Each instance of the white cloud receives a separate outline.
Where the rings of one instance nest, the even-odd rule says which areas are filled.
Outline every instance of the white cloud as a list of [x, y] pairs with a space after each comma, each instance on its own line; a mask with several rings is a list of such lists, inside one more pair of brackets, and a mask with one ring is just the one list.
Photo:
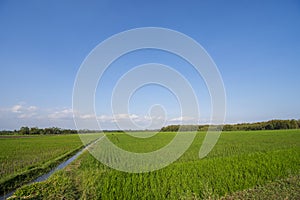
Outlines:
[[0, 109], [8, 114], [11, 113], [11, 114], [16, 115], [17, 118], [31, 118], [36, 115], [37, 115], [36, 111], [38, 110], [38, 107], [34, 106], [28, 106], [24, 103], [19, 103], [21, 104], [17, 104], [8, 109]]
[[28, 106], [24, 105], [24, 103], [20, 104], [18, 104], [11, 107], [10, 111], [14, 113], [24, 113], [33, 112], [37, 110], [38, 108], [35, 106]]
[[23, 113], [19, 115], [16, 117], [24, 119], [27, 118], [31, 118], [37, 114], [35, 113]]
[[30, 106], [26, 109], [29, 111], [36, 111], [38, 108], [35, 106]]
[[162, 116], [151, 116], [147, 115], [127, 114], [117, 114], [113, 115], [101, 115], [97, 117], [97, 119], [102, 127], [114, 127], [111, 129], [119, 129], [117, 128], [126, 129], [158, 129], [165, 125], [166, 123], [166, 119]]
[[14, 105], [11, 109], [12, 112], [16, 113], [20, 113], [23, 107], [22, 105]]
[[[55, 126], [63, 128], [75, 128], [73, 117], [73, 113], [72, 109], [68, 108], [39, 108], [33, 105], [28, 105], [23, 102], [9, 107], [0, 107], [0, 129], [18, 129], [22, 126], [26, 126], [33, 127], [31, 126], [44, 127], [50, 127]], [[87, 117], [86, 115], [82, 117]]]
[[97, 117], [97, 121], [98, 120], [102, 122], [117, 122], [127, 120], [138, 120], [141, 118], [138, 115], [134, 114], [116, 114], [112, 116], [110, 115], [101, 115]]
[[171, 122], [189, 122], [196, 121], [196, 119], [192, 117], [184, 116], [180, 116], [180, 117], [170, 119], [170, 120], [167, 121]]
[[118, 122], [123, 121], [130, 120], [134, 122], [142, 122], [146, 123], [153, 121], [157, 121], [176, 122], [195, 122], [198, 120], [192, 117], [184, 116], [168, 119], [166, 119], [162, 116], [148, 116], [150, 115], [141, 116], [134, 114], [115, 114], [114, 116], [110, 115], [101, 115], [97, 117], [97, 121], [98, 120], [102, 122]]
[[69, 108], [70, 109], [64, 109], [60, 110], [52, 111], [52, 113], [48, 114], [48, 118], [53, 119], [60, 119], [73, 118], [73, 110]]
[[97, 120], [104, 122], [110, 121], [114, 119], [113, 118], [112, 116], [102, 115], [100, 116], [99, 117], [98, 115]]
[[94, 119], [95, 117], [95, 115], [91, 114], [86, 114], [78, 116], [82, 119]]
[[[47, 127], [56, 126], [64, 128], [75, 128], [73, 117], [74, 112], [77, 118], [85, 121], [88, 126], [93, 119], [95, 118], [95, 114], [86, 113], [80, 114], [71, 108], [51, 108], [53, 109], [45, 108], [39, 108], [33, 105], [26, 105], [26, 103], [20, 103], [8, 108], [0, 108], [0, 116], [1, 120], [0, 124], [0, 128], [8, 127], [13, 129], [17, 129], [23, 126], [30, 126]], [[126, 129], [158, 129], [169, 124], [188, 124], [197, 123], [197, 120], [195, 118], [186, 116], [184, 117], [166, 118], [166, 115], [140, 115], [132, 113], [120, 113], [113, 115], [99, 115], [96, 117], [100, 124], [102, 129], [119, 129], [117, 128]], [[85, 127], [88, 129], [91, 128], [95, 129], [95, 127]]]

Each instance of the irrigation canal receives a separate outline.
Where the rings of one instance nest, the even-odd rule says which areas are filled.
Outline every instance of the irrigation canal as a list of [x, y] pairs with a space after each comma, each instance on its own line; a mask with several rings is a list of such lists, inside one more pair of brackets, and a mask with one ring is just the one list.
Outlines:
[[[105, 136], [102, 136], [95, 141], [90, 144], [84, 148], [80, 150], [74, 155], [65, 161], [61, 163], [56, 167], [54, 168], [50, 171], [38, 177], [32, 181], [24, 185], [28, 185], [34, 183], [41, 182], [46, 180], [55, 172], [64, 168], [77, 158], [86, 150], [93, 145], [103, 138]], [[0, 195], [0, 200], [4, 200], [12, 196], [16, 190], [14, 190], [6, 194]]]

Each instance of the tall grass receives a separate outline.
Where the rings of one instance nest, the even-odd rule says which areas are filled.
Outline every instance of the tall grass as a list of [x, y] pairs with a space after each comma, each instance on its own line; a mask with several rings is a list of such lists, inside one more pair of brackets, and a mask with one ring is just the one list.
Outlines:
[[[16, 192], [16, 196], [28, 196], [32, 195], [36, 198], [48, 199], [48, 194], [54, 193], [62, 198], [71, 199], [191, 199], [207, 199], [216, 198], [259, 185], [263, 185], [276, 180], [291, 176], [298, 175], [300, 168], [300, 130], [279, 131], [252, 131], [224, 132], [212, 152], [205, 158], [201, 160], [198, 159], [198, 152], [204, 137], [205, 133], [200, 132], [191, 146], [188, 150], [179, 160], [165, 168], [153, 172], [138, 174], [127, 173], [118, 171], [110, 168], [102, 164], [87, 152], [71, 165], [67, 170], [59, 172], [45, 182], [24, 187]], [[108, 135], [117, 145], [125, 149], [137, 152], [146, 152], [162, 146], [168, 143], [173, 137], [172, 133], [164, 133], [153, 137], [147, 142], [143, 139], [130, 138], [122, 134]], [[60, 187], [60, 185], [66, 185], [67, 181], [69, 183], [68, 188]]]
[[17, 136], [13, 137], [3, 138], [0, 137], [0, 176], [0, 180], [5, 178], [13, 174], [29, 169], [46, 162], [66, 153], [71, 150], [77, 148], [82, 145], [81, 141], [77, 135], [60, 135], [58, 136], [33, 136], [21, 137]]

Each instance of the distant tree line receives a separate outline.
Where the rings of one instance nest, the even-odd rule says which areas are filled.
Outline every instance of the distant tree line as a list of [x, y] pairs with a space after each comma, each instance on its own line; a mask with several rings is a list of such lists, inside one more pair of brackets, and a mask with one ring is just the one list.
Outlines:
[[[270, 130], [291, 129], [299, 129], [300, 127], [300, 120], [297, 120], [293, 119], [291, 120], [272, 120], [264, 122], [246, 123], [232, 124], [228, 124], [224, 125], [222, 130], [225, 131], [233, 131], [244, 130], [248, 131], [253, 130]], [[171, 125], [164, 127], [159, 131], [166, 132], [189, 131], [207, 131], [209, 126], [210, 125]], [[220, 126], [216, 126], [220, 128], [222, 127]]]
[[93, 133], [106, 132], [110, 133], [111, 132], [126, 132], [122, 130], [92, 130], [86, 129], [82, 129], [77, 131], [79, 132], [77, 133], [83, 133], [81, 134], [88, 133]]
[[83, 130], [78, 130], [78, 133], [83, 133], [81, 134], [88, 133], [97, 133], [101, 132], [108, 133], [113, 133], [117, 132], [119, 133], [134, 132], [152, 132], [150, 131], [156, 132], [161, 130], [159, 129], [155, 129], [147, 130], [149, 129], [141, 130], [134, 130], [136, 129], [132, 130], [131, 129], [127, 130], [115, 130], [117, 129], [113, 130], [97, 130], [81, 129]]
[[[291, 129], [300, 129], [300, 120], [291, 119], [293, 120], [273, 120], [262, 122], [249, 123], [229, 124], [222, 126], [224, 127], [216, 125], [216, 127], [225, 131], [233, 131], [244, 130], [248, 131], [253, 130], [268, 130]], [[11, 134], [20, 135], [51, 135], [66, 134], [89, 133], [95, 133], [100, 131], [98, 130], [87, 130], [89, 129], [81, 130], [63, 129], [55, 127], [49, 128], [44, 128], [44, 129], [36, 127], [32, 127], [30, 128], [25, 126], [20, 128], [19, 130], [9, 131], [11, 130], [4, 130], [0, 131], [0, 135], [13, 135]], [[210, 125], [170, 125], [160, 129], [161, 132], [167, 132], [188, 131], [207, 131], [209, 126]], [[119, 130], [103, 130], [103, 132], [123, 132], [125, 131]], [[149, 131], [148, 129], [143, 131]], [[127, 131], [132, 131], [131, 129]]]
[[9, 131], [6, 130], [0, 131], [0, 135], [9, 135], [13, 134], [20, 135], [47, 135], [70, 134], [77, 134], [77, 132], [76, 130], [66, 129], [56, 128], [58, 127], [46, 128], [43, 129], [35, 127], [28, 128], [30, 127], [21, 127], [19, 130]]

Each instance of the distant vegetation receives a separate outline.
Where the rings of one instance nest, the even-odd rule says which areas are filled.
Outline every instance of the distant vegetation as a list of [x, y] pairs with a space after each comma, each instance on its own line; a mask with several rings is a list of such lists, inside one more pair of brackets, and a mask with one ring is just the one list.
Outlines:
[[20, 135], [46, 135], [55, 134], [53, 135], [62, 134], [75, 134], [79, 133], [75, 130], [67, 129], [61, 129], [56, 127], [48, 128], [40, 129], [42, 128], [32, 127], [33, 128], [25, 127], [21, 127], [19, 130], [9, 131], [6, 130], [0, 131], [0, 135], [13, 135], [11, 134]]
[[[227, 124], [223, 126], [217, 126], [224, 131], [239, 131], [244, 130], [248, 131], [253, 130], [270, 130], [293, 129], [300, 129], [300, 120], [291, 119], [293, 120], [272, 120], [264, 122], [249, 123], [231, 124]], [[55, 127], [49, 128], [44, 128], [44, 129], [36, 127], [22, 127], [18, 130], [11, 131], [9, 130], [4, 130], [0, 131], [0, 135], [49, 135], [66, 134], [89, 133], [97, 133], [101, 130], [87, 130], [89, 129], [81, 130], [63, 129]], [[209, 125], [170, 125], [165, 127], [164, 127], [159, 130], [103, 130], [103, 132], [125, 132], [129, 131], [130, 132], [135, 131], [142, 132], [147, 131], [145, 132], [154, 131], [168, 132], [187, 131], [207, 131]]]
[[[231, 124], [233, 125], [228, 124], [224, 125], [222, 130], [225, 131], [239, 131], [243, 130], [247, 131], [254, 130], [271, 130], [292, 129], [299, 129], [300, 127], [300, 120], [297, 120], [294, 119], [290, 120], [272, 120], [264, 122], [249, 123]], [[209, 125], [170, 125], [165, 127], [164, 127], [160, 130], [163, 132], [168, 132], [187, 131], [205, 131], [208, 129]]]

